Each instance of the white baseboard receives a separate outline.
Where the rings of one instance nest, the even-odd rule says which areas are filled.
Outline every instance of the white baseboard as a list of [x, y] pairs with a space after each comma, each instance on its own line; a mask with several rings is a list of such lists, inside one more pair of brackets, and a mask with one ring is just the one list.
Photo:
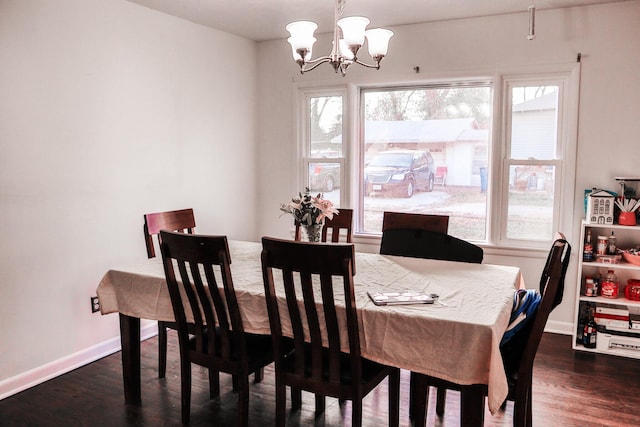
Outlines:
[[[1, 400], [56, 377], [64, 374], [121, 350], [120, 337], [119, 336], [107, 340], [75, 353], [7, 379], [0, 382], [0, 400]], [[141, 341], [143, 341], [157, 335], [157, 321], [141, 327]]]

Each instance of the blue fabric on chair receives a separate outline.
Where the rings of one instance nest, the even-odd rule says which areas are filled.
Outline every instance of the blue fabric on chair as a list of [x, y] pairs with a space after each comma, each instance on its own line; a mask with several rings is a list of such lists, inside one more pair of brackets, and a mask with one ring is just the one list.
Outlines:
[[518, 289], [514, 294], [513, 306], [508, 326], [502, 339], [500, 344], [501, 348], [508, 342], [533, 319], [539, 304], [542, 298], [538, 291], [531, 289], [527, 290], [523, 289]]

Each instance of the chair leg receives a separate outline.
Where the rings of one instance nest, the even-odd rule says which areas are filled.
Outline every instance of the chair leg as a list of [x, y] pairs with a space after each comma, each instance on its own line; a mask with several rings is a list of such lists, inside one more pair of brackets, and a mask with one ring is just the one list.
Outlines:
[[238, 385], [239, 379], [237, 375], [232, 375], [232, 392], [236, 393], [237, 391], [238, 393]]
[[[285, 427], [286, 417], [286, 386], [280, 383], [279, 379], [276, 377], [276, 427]], [[293, 388], [292, 390], [292, 402], [293, 400]]]
[[389, 406], [389, 427], [399, 427], [399, 416], [400, 394], [400, 371], [401, 370], [397, 369], [389, 375], [388, 382]]
[[292, 386], [291, 391], [291, 401], [292, 411], [296, 411], [300, 409], [301, 407], [301, 390], [299, 389], [294, 389]]
[[352, 427], [362, 427], [362, 395], [358, 396], [354, 396], [354, 398], [352, 401]]
[[254, 376], [254, 383], [260, 383], [264, 378], [264, 370], [263, 368], [259, 368], [259, 369], [255, 371]]
[[461, 423], [464, 427], [478, 426], [482, 426], [484, 421], [484, 408], [485, 404], [484, 395], [478, 385], [470, 385], [462, 388], [461, 393], [460, 415]]
[[528, 417], [531, 412], [531, 392], [530, 385], [518, 384], [515, 394], [514, 405], [513, 423], [514, 427], [526, 427], [531, 424]]
[[410, 387], [411, 387], [410, 397], [412, 397], [410, 405], [410, 413], [413, 417], [415, 427], [424, 427], [426, 424], [426, 416], [430, 387], [424, 376], [412, 373], [411, 383]]
[[209, 378], [210, 398], [212, 399], [218, 397], [220, 393], [219, 376], [219, 372], [211, 369], [209, 369]]
[[447, 389], [443, 387], [437, 387], [436, 413], [440, 418], [444, 415], [446, 399], [446, 395]]
[[315, 413], [317, 417], [319, 415], [325, 412], [325, 396], [317, 394], [315, 394]]
[[248, 427], [249, 401], [249, 388], [248, 375], [244, 375], [239, 379], [238, 402], [238, 411], [237, 418], [239, 427]]
[[189, 360], [181, 360], [181, 407], [182, 421], [184, 424], [188, 424], [190, 419], [190, 408], [191, 386], [191, 364]]
[[159, 362], [158, 372], [159, 378], [165, 378], [166, 374], [167, 350], [167, 329], [165, 323], [166, 322], [158, 321], [158, 364]]

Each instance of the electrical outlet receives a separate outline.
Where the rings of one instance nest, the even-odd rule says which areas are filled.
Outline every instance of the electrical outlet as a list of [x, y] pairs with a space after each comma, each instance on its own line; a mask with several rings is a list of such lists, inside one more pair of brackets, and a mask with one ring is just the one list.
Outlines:
[[97, 296], [95, 296], [90, 298], [91, 302], [91, 312], [94, 313], [98, 312], [100, 309], [100, 305], [99, 300]]

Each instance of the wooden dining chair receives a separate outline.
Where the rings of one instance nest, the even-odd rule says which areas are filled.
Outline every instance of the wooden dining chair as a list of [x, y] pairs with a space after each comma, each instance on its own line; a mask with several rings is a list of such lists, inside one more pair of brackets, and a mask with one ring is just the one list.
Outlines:
[[[397, 426], [399, 422], [399, 369], [383, 365], [362, 357], [353, 278], [355, 271], [354, 246], [350, 244], [329, 244], [288, 241], [263, 237], [262, 265], [268, 312], [274, 347], [276, 384], [276, 426], [284, 426], [286, 419], [286, 385], [299, 392], [303, 390], [316, 394], [316, 412], [324, 410], [324, 395], [352, 402], [352, 426], [362, 425], [362, 399], [388, 376], [389, 426]], [[299, 410], [301, 401], [299, 397], [292, 400], [292, 410]], [[336, 306], [336, 297], [344, 301], [345, 308]], [[281, 312], [289, 313], [287, 318], [281, 318]]]
[[161, 240], [160, 244], [165, 274], [177, 327], [180, 349], [181, 381], [181, 407], [183, 423], [189, 423], [191, 392], [191, 363], [209, 368], [210, 380], [217, 382], [217, 372], [224, 372], [232, 375], [238, 394], [237, 426], [248, 426], [249, 387], [248, 378], [250, 373], [256, 372], [273, 361], [272, 340], [268, 335], [257, 335], [245, 333], [230, 269], [231, 260], [226, 236], [212, 236], [192, 235], [176, 232], [160, 231]]
[[[144, 215], [144, 225], [143, 229], [148, 258], [154, 258], [156, 255], [156, 250], [154, 242], [154, 235], [159, 247], [160, 241], [160, 230], [177, 231], [192, 234], [194, 233], [196, 224], [193, 208], [179, 210], [151, 213]], [[170, 322], [158, 321], [158, 343], [159, 377], [164, 378], [166, 374], [167, 346], [167, 328], [176, 329], [176, 322]]]
[[[353, 211], [352, 209], [341, 208], [338, 214], [334, 214], [332, 219], [325, 218], [324, 226], [321, 235], [321, 242], [327, 242], [327, 240], [330, 236], [330, 241], [335, 243], [342, 240], [348, 243], [352, 243]], [[294, 240], [298, 241], [302, 241], [301, 229], [302, 227], [298, 221], [294, 221], [295, 225], [295, 231]]]
[[437, 232], [444, 234], [448, 233], [449, 216], [445, 215], [423, 214], [385, 211], [383, 215], [382, 232], [395, 229], [416, 229], [428, 231]]
[[481, 263], [484, 255], [482, 248], [464, 240], [445, 234], [435, 232], [413, 229], [394, 229], [383, 234], [380, 249], [380, 254], [430, 259], [475, 263]]
[[[529, 317], [527, 322], [511, 339], [500, 346], [509, 388], [507, 399], [514, 402], [514, 409], [513, 422], [514, 427], [532, 427], [532, 378], [533, 364], [546, 323], [550, 313], [561, 301], [564, 288], [564, 282], [571, 253], [571, 246], [563, 237], [554, 241], [549, 252], [541, 277], [539, 291], [542, 297], [534, 315]], [[437, 378], [421, 374], [415, 374], [415, 385], [412, 389], [414, 409], [414, 426], [425, 426], [425, 419], [429, 387], [433, 386], [465, 392], [470, 387], [479, 387], [486, 396], [487, 392], [487, 385], [459, 385]]]
[[[483, 259], [483, 248], [468, 242], [448, 235], [448, 228], [449, 216], [440, 215], [391, 212], [384, 212], [380, 250], [380, 254], [419, 258], [434, 259], [474, 263], [481, 263]], [[446, 388], [437, 388], [437, 411], [443, 414], [446, 395]], [[413, 399], [414, 393], [410, 392], [409, 415], [413, 417], [415, 410]], [[410, 391], [415, 385], [415, 375], [412, 371], [410, 378]]]

